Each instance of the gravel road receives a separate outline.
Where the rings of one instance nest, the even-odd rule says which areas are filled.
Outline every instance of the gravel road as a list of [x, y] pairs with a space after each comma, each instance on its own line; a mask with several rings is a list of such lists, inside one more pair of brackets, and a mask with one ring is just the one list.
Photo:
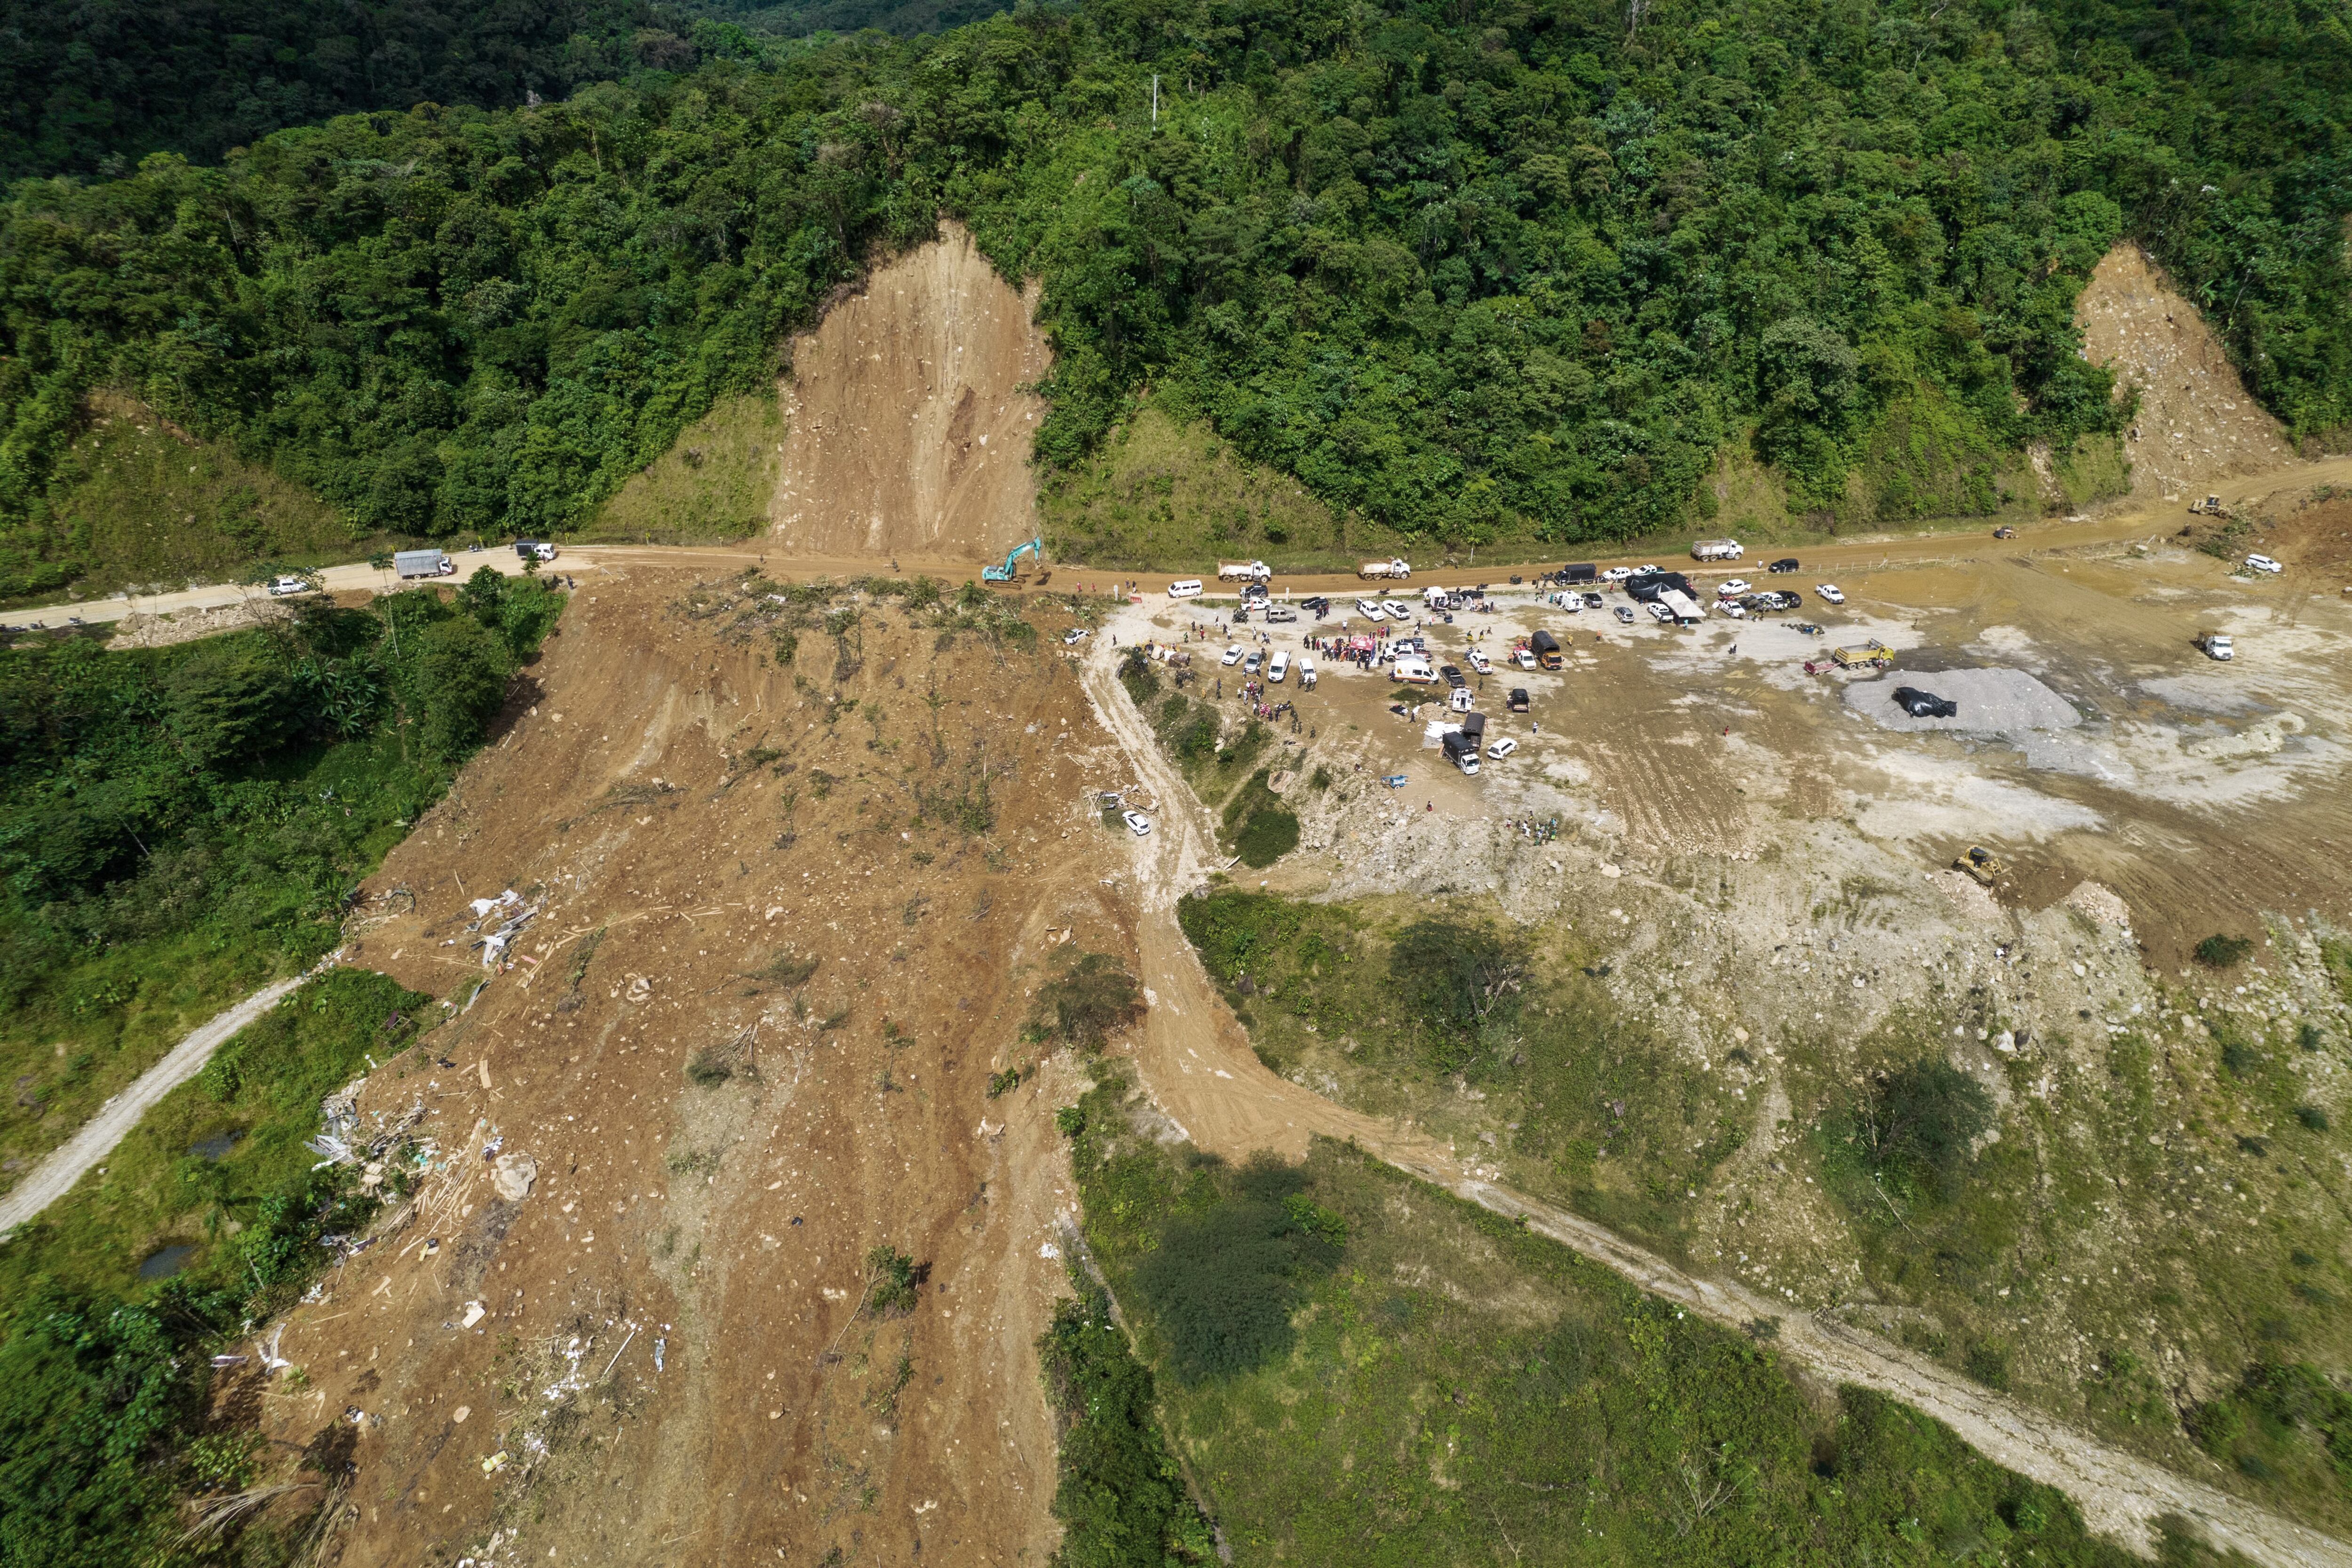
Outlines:
[[202, 1069], [215, 1049], [307, 979], [305, 974], [272, 984], [219, 1014], [186, 1036], [163, 1059], [110, 1101], [68, 1142], [51, 1152], [25, 1180], [0, 1200], [0, 1237], [5, 1237], [70, 1190], [86, 1172], [105, 1159], [160, 1100]]

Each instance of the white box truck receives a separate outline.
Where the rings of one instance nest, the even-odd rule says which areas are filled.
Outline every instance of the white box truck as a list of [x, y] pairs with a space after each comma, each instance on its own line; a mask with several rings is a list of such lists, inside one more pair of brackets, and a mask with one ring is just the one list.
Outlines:
[[434, 548], [396, 552], [394, 558], [396, 575], [403, 580], [431, 578], [456, 574], [457, 567], [443, 550]]

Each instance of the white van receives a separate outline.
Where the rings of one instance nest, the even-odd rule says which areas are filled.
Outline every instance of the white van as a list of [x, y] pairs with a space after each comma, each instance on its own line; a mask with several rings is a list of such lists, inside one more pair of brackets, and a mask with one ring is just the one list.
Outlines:
[[1279, 683], [1284, 681], [1289, 667], [1290, 657], [1286, 650], [1277, 650], [1274, 655], [1268, 669], [1269, 682]]
[[1417, 684], [1435, 684], [1439, 679], [1426, 657], [1408, 654], [1398, 657], [1392, 668], [1392, 679]]
[[1197, 579], [1185, 579], [1172, 582], [1167, 591], [1171, 599], [1188, 598], [1199, 596], [1203, 591], [1202, 580]]
[[1302, 689], [1311, 689], [1317, 685], [1317, 668], [1310, 656], [1302, 655], [1298, 660], [1298, 684]]

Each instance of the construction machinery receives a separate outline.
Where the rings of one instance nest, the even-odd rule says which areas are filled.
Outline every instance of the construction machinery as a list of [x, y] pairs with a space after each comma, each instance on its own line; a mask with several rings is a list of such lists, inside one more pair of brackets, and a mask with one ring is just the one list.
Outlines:
[[2229, 516], [2219, 495], [2210, 493], [2200, 502], [2192, 503], [2188, 510], [2193, 515], [2203, 515], [2225, 520]]
[[1869, 666], [1881, 668], [1887, 668], [1895, 657], [1895, 650], [1882, 643], [1874, 641], [1860, 645], [1832, 648], [1830, 658], [1838, 667], [1850, 668]]
[[1017, 563], [1024, 554], [1031, 555], [1042, 562], [1042, 536], [1016, 546], [1009, 552], [1003, 564], [983, 567], [982, 580], [989, 583], [1009, 583], [1015, 580]]
[[1990, 852], [1981, 847], [1972, 847], [1953, 862], [1953, 868], [1967, 875], [1982, 886], [1990, 888], [2000, 877], [2006, 873], [2006, 867]]

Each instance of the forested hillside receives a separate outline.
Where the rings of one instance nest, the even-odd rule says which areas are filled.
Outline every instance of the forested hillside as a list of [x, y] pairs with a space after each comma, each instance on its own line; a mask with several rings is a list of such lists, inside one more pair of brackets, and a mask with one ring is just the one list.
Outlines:
[[2109, 245], [2137, 236], [2215, 318], [2258, 396], [2302, 437], [2352, 424], [2352, 307], [2342, 225], [2352, 202], [2352, 37], [2333, 11], [2124, 0], [2042, 11], [1989, 4], [1515, 4], [1444, 7], [1091, 1], [898, 42], [869, 35], [584, 90], [566, 103], [499, 112], [430, 107], [280, 132], [213, 169], [163, 157], [114, 183], [23, 184], [0, 216], [0, 587], [72, 551], [46, 511], [47, 487], [88, 392], [114, 386], [316, 490], [361, 529], [419, 533], [563, 530], [723, 395], [761, 385], [783, 340], [878, 247], [907, 244], [954, 212], [1007, 271], [1039, 273], [1059, 357], [1037, 452], [1048, 465], [1079, 464], [1147, 384], [1174, 410], [1206, 415], [1243, 455], [1292, 472], [1339, 511], [1445, 542], [1622, 536], [1705, 510], [1697, 480], [1727, 445], [1776, 466], [1798, 509], [1875, 521], [1986, 510], [2025, 443], [2101, 436], [2120, 417], [2106, 376], [2078, 359], [2071, 302]]
[[121, 174], [152, 151], [172, 151], [207, 163], [272, 131], [364, 109], [406, 109], [421, 100], [493, 107], [566, 95], [580, 85], [643, 71], [691, 69], [705, 50], [740, 47], [724, 29], [697, 28], [693, 14], [647, 0], [524, 0], [512, 4], [448, 6], [411, 0], [362, 6], [322, 0], [131, 0], [110, 5], [0, 2], [0, 180], [56, 174]]

